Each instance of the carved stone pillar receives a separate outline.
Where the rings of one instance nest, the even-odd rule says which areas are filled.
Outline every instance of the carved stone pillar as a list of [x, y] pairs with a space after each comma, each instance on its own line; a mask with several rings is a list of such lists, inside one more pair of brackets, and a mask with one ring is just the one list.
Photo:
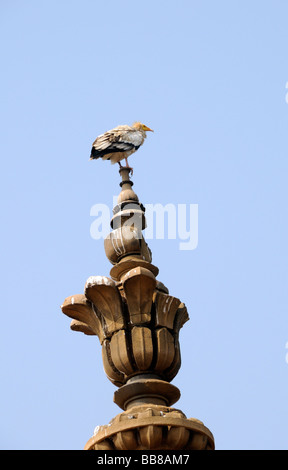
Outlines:
[[132, 188], [133, 184], [129, 177], [129, 170], [123, 168], [119, 170], [122, 177], [121, 189], [111, 222], [112, 230], [105, 240], [104, 245], [106, 255], [113, 266], [109, 276], [90, 276], [84, 286], [84, 293], [68, 297], [61, 306], [63, 313], [72, 318], [71, 329], [90, 335], [97, 335], [101, 344], [104, 370], [108, 378], [117, 388], [113, 400], [123, 411], [107, 425], [97, 427], [94, 434], [84, 447], [88, 450], [214, 450], [214, 439], [210, 431], [198, 419], [187, 419], [183, 412], [171, 406], [180, 398], [180, 390], [170, 383], [178, 372], [181, 365], [179, 338], [179, 331], [189, 318], [185, 305], [177, 298], [169, 294], [168, 290], [157, 278], [158, 268], [152, 264], [152, 254], [143, 236], [142, 231], [146, 225], [144, 208]]

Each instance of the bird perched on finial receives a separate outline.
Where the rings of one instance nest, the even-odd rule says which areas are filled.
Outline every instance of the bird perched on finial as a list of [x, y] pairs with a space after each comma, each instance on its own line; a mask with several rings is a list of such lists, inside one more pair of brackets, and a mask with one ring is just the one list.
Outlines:
[[110, 160], [112, 164], [118, 163], [121, 169], [122, 167], [121, 162], [124, 158], [126, 162], [126, 167], [130, 169], [133, 175], [133, 168], [130, 167], [128, 163], [128, 157], [136, 151], [143, 144], [146, 137], [146, 132], [149, 131], [155, 132], [145, 125], [139, 122], [135, 122], [132, 126], [124, 125], [117, 126], [117, 127], [98, 136], [92, 145], [90, 159], [97, 159], [101, 157], [104, 160]]

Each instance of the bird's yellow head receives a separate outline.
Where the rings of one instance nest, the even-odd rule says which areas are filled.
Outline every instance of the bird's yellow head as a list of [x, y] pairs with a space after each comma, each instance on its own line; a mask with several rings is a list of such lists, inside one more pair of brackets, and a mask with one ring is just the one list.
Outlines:
[[133, 127], [139, 130], [146, 131], [144, 132], [149, 131], [154, 132], [153, 130], [140, 122], [135, 122], [132, 127]]

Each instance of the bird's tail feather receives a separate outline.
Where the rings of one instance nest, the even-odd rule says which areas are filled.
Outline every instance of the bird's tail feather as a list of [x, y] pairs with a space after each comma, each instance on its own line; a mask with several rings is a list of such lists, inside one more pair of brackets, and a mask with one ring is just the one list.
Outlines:
[[103, 155], [103, 151], [98, 151], [100, 150], [95, 149], [95, 147], [92, 147], [90, 157], [91, 161], [93, 159], [97, 159], [101, 157]]

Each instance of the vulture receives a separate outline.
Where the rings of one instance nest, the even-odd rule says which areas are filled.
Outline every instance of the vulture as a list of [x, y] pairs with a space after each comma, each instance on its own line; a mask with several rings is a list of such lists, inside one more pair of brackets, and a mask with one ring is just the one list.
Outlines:
[[139, 147], [143, 144], [146, 137], [146, 132], [148, 131], [155, 132], [145, 125], [139, 122], [135, 122], [132, 126], [126, 125], [120, 125], [98, 136], [92, 145], [90, 160], [101, 158], [104, 160], [110, 160], [112, 164], [118, 163], [121, 169], [122, 167], [120, 161], [125, 159], [126, 163], [126, 167], [130, 169], [133, 174], [133, 168], [130, 167], [128, 163], [128, 157], [139, 149]]

